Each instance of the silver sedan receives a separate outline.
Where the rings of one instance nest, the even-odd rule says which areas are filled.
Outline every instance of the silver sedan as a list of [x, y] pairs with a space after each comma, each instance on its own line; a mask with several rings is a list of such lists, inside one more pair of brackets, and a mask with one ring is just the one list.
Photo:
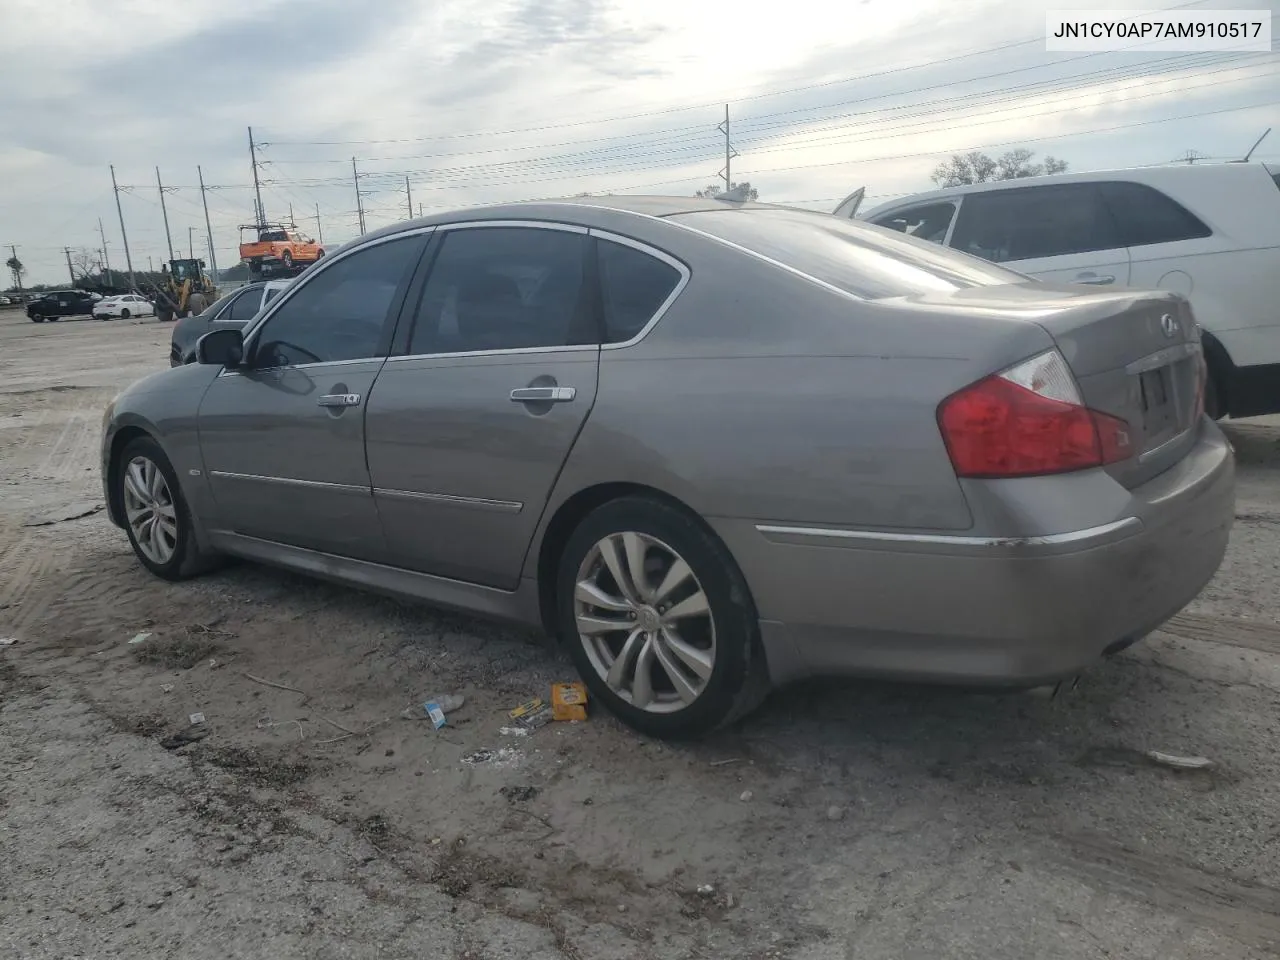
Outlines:
[[212, 331], [197, 344], [198, 363], [157, 373], [123, 391], [105, 413], [101, 469], [110, 512], [148, 571], [176, 581], [235, 555], [458, 610], [540, 625], [563, 641], [596, 700], [645, 733], [669, 737], [701, 734], [747, 712], [774, 686], [805, 676], [841, 674], [1025, 687], [1067, 678], [1157, 627], [1193, 599], [1219, 567], [1233, 518], [1234, 478], [1231, 447], [1203, 411], [1205, 371], [1197, 327], [1186, 302], [1174, 294], [1052, 285], [883, 229], [806, 211], [714, 200], [615, 197], [507, 205], [411, 221], [364, 236], [309, 271], [244, 328]]

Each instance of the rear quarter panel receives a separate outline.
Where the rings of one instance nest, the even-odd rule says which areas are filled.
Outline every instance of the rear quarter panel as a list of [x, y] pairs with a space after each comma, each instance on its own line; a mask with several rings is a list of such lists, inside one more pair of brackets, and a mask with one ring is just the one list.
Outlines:
[[1049, 335], [1034, 323], [973, 316], [962, 319], [903, 300], [866, 302], [842, 296], [782, 269], [666, 224], [644, 240], [689, 263], [693, 272], [689, 285], [649, 335], [633, 347], [603, 350], [596, 404], [568, 460], [542, 523], [571, 495], [599, 483], [628, 482], [653, 487], [680, 500], [705, 517], [750, 519], [833, 526], [967, 530], [973, 521], [936, 424], [936, 406], [943, 397], [991, 372], [1052, 345]]

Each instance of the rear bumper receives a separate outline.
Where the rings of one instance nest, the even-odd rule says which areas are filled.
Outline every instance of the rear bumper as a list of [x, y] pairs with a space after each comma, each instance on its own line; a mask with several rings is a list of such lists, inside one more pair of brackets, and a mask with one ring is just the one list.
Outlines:
[[[1214, 575], [1224, 555], [1234, 515], [1234, 460], [1229, 444], [1216, 426], [1205, 420], [1197, 443], [1178, 465], [1124, 496], [1121, 509], [1068, 532], [1028, 537], [989, 537], [824, 529], [806, 526], [730, 521], [714, 523], [742, 567], [757, 603], [771, 676], [776, 683], [813, 675], [863, 675], [909, 680], [1004, 686], [1038, 685], [1075, 675], [1107, 653], [1153, 630], [1188, 604]], [[1115, 510], [1114, 497], [1103, 509]]]

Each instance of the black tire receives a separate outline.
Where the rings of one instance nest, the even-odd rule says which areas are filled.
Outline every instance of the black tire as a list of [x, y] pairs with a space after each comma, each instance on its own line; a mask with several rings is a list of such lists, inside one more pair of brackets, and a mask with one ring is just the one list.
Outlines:
[[287, 250], [282, 253], [281, 258], [284, 270], [292, 269], [293, 265], [293, 258], [290, 251]]
[[324, 249], [318, 249], [316, 253], [316, 259], [317, 261], [321, 259], [326, 255]]
[[194, 534], [189, 510], [175, 471], [160, 445], [148, 435], [131, 440], [123, 449], [114, 467], [112, 479], [112, 494], [124, 512], [125, 495], [124, 486], [126, 470], [135, 458], [144, 457], [156, 465], [164, 477], [174, 510], [177, 531], [172, 555], [167, 562], [159, 563], [147, 556], [139, 544], [132, 526], [126, 520], [125, 529], [136, 557], [145, 568], [158, 577], [171, 581], [178, 581], [199, 575], [219, 565], [220, 558], [201, 551]]
[[36, 315], [30, 315], [29, 318], [32, 322], [37, 323], [44, 323], [44, 317]]
[[171, 322], [174, 318], [174, 312], [171, 308], [163, 307], [157, 309], [157, 317], [160, 322], [164, 323]]
[[[605, 705], [626, 724], [642, 733], [664, 739], [698, 738], [746, 715], [763, 701], [770, 688], [755, 609], [747, 584], [727, 549], [694, 518], [680, 509], [650, 498], [628, 497], [606, 503], [587, 516], [570, 537], [557, 565], [557, 624], [559, 636], [595, 701]], [[671, 548], [688, 565], [706, 597], [715, 629], [715, 652], [711, 671], [700, 694], [687, 706], [662, 714], [637, 707], [610, 688], [593, 663], [577, 627], [574, 600], [579, 568], [599, 541], [627, 530], [646, 535]]]
[[121, 311], [120, 319], [125, 320], [130, 319], [131, 315], [130, 311], [126, 308]]

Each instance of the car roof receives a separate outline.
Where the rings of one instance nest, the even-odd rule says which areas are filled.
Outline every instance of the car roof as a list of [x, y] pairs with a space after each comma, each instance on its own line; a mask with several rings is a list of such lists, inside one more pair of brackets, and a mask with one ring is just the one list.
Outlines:
[[990, 191], [1057, 184], [1121, 180], [1156, 186], [1178, 187], [1193, 183], [1199, 186], [1222, 183], [1238, 177], [1257, 177], [1256, 169], [1261, 168], [1270, 175], [1269, 167], [1257, 161], [1245, 163], [1228, 162], [1193, 164], [1175, 163], [1047, 175], [956, 186], [904, 195], [858, 213], [857, 219], [862, 220], [908, 203], [913, 204]]
[[783, 209], [778, 205], [746, 201], [728, 201], [706, 198], [651, 195], [595, 195], [582, 197], [520, 201], [459, 208], [389, 225], [370, 232], [345, 243], [339, 249], [354, 248], [374, 239], [393, 235], [426, 226], [455, 222], [462, 219], [493, 220], [508, 218], [538, 220], [571, 220], [585, 208], [652, 218], [666, 218], [692, 213], [730, 209]]

